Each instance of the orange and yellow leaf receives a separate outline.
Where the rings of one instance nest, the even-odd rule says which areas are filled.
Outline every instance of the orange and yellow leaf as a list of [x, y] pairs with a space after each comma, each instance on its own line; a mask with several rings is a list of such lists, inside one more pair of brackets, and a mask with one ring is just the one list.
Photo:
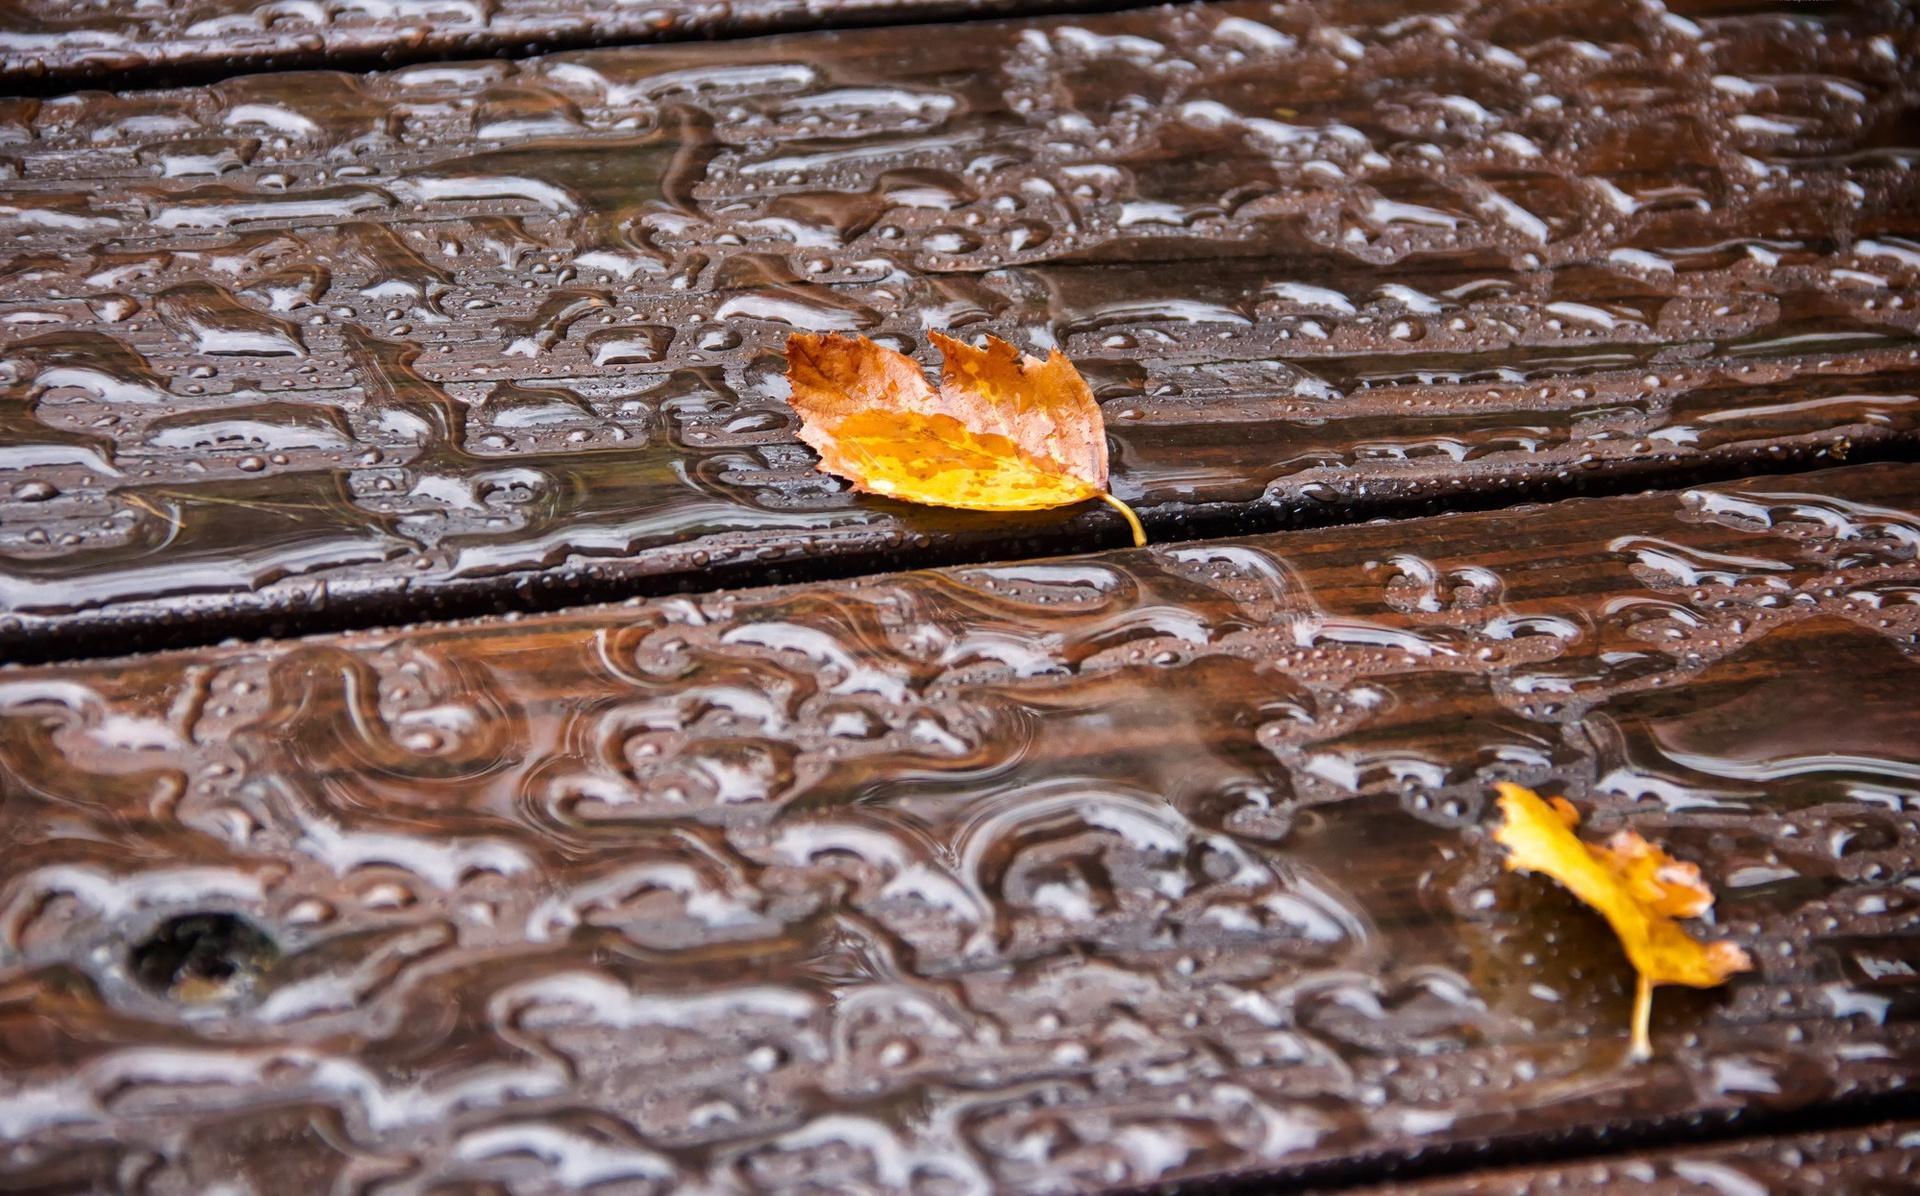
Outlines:
[[1545, 800], [1522, 786], [1502, 782], [1497, 786], [1503, 819], [1493, 838], [1508, 849], [1506, 868], [1548, 874], [1608, 920], [1639, 976], [1633, 1043], [1634, 1058], [1647, 1058], [1651, 1054], [1648, 1028], [1652, 987], [1665, 983], [1710, 988], [1753, 966], [1746, 952], [1733, 942], [1700, 943], [1674, 920], [1704, 914], [1714, 901], [1696, 866], [1675, 860], [1631, 830], [1619, 833], [1604, 847], [1589, 846], [1573, 833], [1578, 816], [1564, 799]]
[[930, 337], [945, 357], [942, 384], [935, 389], [911, 358], [861, 337], [793, 334], [786, 349], [792, 405], [801, 417], [800, 438], [820, 453], [822, 469], [851, 481], [857, 490], [911, 502], [976, 510], [1004, 511], [1048, 509], [1099, 498], [1124, 514], [1139, 545], [1145, 534], [1133, 512], [1106, 492], [1108, 465], [1103, 419], [1089, 388], [1070, 362], [1055, 349], [1043, 362], [993, 337], [980, 349], [935, 332]]

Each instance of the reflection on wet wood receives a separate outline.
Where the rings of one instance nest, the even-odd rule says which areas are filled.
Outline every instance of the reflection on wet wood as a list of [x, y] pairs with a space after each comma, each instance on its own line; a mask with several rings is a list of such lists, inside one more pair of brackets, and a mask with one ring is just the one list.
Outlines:
[[1355, 1196], [1532, 1196], [1545, 1193], [1598, 1192], [1617, 1184], [1636, 1193], [1684, 1196], [1700, 1193], [1834, 1192], [1862, 1196], [1892, 1196], [1920, 1188], [1920, 1121], [1897, 1121], [1851, 1129], [1796, 1134], [1623, 1155], [1577, 1163], [1479, 1172], [1460, 1178], [1358, 1190]]
[[588, 4], [575, 0], [395, 0], [391, 3], [294, 4], [278, 0], [184, 0], [166, 5], [75, 0], [14, 0], [0, 7], [0, 79], [18, 85], [95, 81], [125, 87], [128, 79], [165, 78], [171, 74], [335, 65], [350, 61], [364, 67], [452, 57], [521, 54], [567, 46], [684, 40], [870, 24], [1055, 11], [1103, 6], [1074, 0], [662, 0], [649, 4]]
[[[530, 1191], [619, 1179], [637, 1188], [951, 1190], [1146, 1183], [1473, 1142], [1500, 1142], [1897, 1094], [1920, 1065], [1914, 878], [1920, 843], [1920, 466], [1879, 465], [1640, 497], [637, 603], [557, 615], [0, 672], [0, 1111], [7, 1183], [80, 1185], [136, 1172], [156, 1191], [204, 1190], [215, 1178], [260, 1192], [467, 1183]], [[1651, 1064], [1624, 1063], [1631, 973], [1603, 923], [1545, 882], [1503, 872], [1483, 830], [1495, 778], [1569, 794], [1597, 834], [1628, 824], [1701, 866], [1720, 897], [1713, 932], [1749, 947], [1759, 967], [1718, 991], [1662, 990]]]
[[918, 512], [851, 495], [813, 473], [779, 389], [780, 348], [792, 328], [860, 330], [922, 353], [928, 326], [1066, 348], [1095, 382], [1113, 437], [1114, 485], [1160, 536], [1316, 522], [1875, 454], [1911, 453], [1915, 440], [1920, 238], [1912, 30], [1893, 6], [1832, 7], [1790, 20], [1752, 10], [1482, 3], [1386, 23], [1358, 0], [1235, 4], [955, 27], [936, 38], [876, 30], [419, 67], [379, 75], [260, 74], [193, 89], [0, 104], [10, 256], [0, 266], [0, 644], [15, 653], [428, 617], [736, 580], [1034, 554], [1125, 542], [1117, 517], [1100, 510], [1019, 520]]

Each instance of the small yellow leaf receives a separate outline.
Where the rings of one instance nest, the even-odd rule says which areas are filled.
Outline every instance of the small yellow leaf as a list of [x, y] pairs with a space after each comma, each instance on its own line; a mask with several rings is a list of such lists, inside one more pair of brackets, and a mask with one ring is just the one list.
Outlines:
[[1108, 464], [1103, 419], [1089, 388], [1070, 362], [1055, 349], [1044, 361], [1023, 354], [994, 337], [981, 349], [936, 332], [930, 335], [945, 357], [941, 386], [934, 388], [911, 358], [864, 338], [796, 333], [788, 338], [787, 353], [791, 403], [801, 417], [800, 438], [821, 455], [821, 469], [851, 481], [857, 490], [911, 502], [976, 510], [1039, 510], [1100, 498], [1125, 515], [1138, 546], [1145, 543], [1144, 531], [1132, 510], [1106, 492]]
[[1508, 849], [1507, 869], [1546, 873], [1607, 919], [1639, 975], [1634, 1023], [1633, 1058], [1644, 1059], [1652, 1054], [1649, 1033], [1651, 990], [1662, 983], [1710, 988], [1753, 966], [1746, 952], [1733, 942], [1699, 943], [1673, 920], [1704, 914], [1714, 901], [1696, 866], [1676, 861], [1633, 831], [1623, 831], [1602, 848], [1588, 845], [1572, 832], [1578, 816], [1563, 798], [1544, 799], [1520, 785], [1497, 784], [1503, 821], [1494, 831], [1494, 839]]

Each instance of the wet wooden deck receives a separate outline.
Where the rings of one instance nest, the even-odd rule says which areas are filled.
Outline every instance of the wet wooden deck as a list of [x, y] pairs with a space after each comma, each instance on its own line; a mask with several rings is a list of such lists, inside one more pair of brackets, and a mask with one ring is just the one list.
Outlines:
[[[1706, 1119], [1780, 1114], [1898, 1094], [1920, 1061], [1911, 870], [1920, 834], [1908, 793], [1919, 762], [1919, 465], [1883, 465], [1648, 496], [689, 597], [527, 618], [34, 669], [5, 680], [4, 920], [11, 954], [6, 1112], [27, 1181], [116, 1174], [149, 1157], [168, 1190], [259, 1166], [325, 1191], [388, 1173], [408, 1191], [435, 1179], [555, 1186], [611, 1174], [715, 1187], [1096, 1187], [1321, 1167], [1452, 1147], [1686, 1136]], [[1749, 946], [1760, 967], [1721, 991], [1659, 994], [1653, 1063], [1624, 1062], [1631, 973], [1602, 923], [1544, 881], [1505, 873], [1482, 829], [1493, 779], [1516, 778], [1566, 791], [1601, 829], [1631, 824], [1702, 865], [1720, 894], [1716, 931]]]
[[1761, 17], [1720, 20], [1692, 35], [1668, 22], [1569, 17], [1535, 27], [1517, 6], [1375, 26], [1367, 6], [1318, 5], [1283, 15], [1227, 4], [1054, 19], [803, 35], [412, 68], [358, 77], [252, 73], [201, 88], [17, 104], [0, 310], [8, 464], [25, 480], [0, 495], [7, 651], [64, 655], [106, 635], [127, 646], [374, 624], [707, 586], [1077, 550], [1127, 542], [1110, 512], [983, 521], [858, 500], [813, 473], [776, 378], [793, 327], [853, 329], [923, 351], [926, 327], [995, 331], [1032, 348], [1058, 343], [1093, 377], [1114, 437], [1115, 487], [1164, 539], [1610, 491], [1912, 451], [1917, 438], [1920, 180], [1903, 142], [1920, 90], [1900, 53], [1910, 26], [1862, 12], [1803, 29]]
[[[1089, 1190], [1190, 1182], [1527, 1191], [1627, 1182], [1772, 1184], [1797, 1169], [1838, 1191], [1913, 1182], [1916, 1130], [1898, 1118], [1920, 1072], [1920, 745], [1920, 23], [1906, 6], [1212, 4], [917, 25], [1012, 7], [942, 4], [579, 6], [506, 0], [482, 10], [313, 11], [216, 1], [128, 16], [23, 1], [0, 18], [0, 121], [0, 783], [0, 1153], [5, 1191], [874, 1191]], [[779, 385], [781, 343], [794, 328], [857, 330], [926, 357], [928, 328], [1063, 348], [1091, 378], [1109, 424], [1115, 492], [1139, 508], [1156, 546], [1138, 552], [1103, 508], [1014, 518], [925, 510], [853, 495], [813, 470]], [[1660, 990], [1651, 1064], [1624, 1061], [1631, 974], [1603, 924], [1545, 882], [1503, 874], [1485, 829], [1495, 779], [1567, 793], [1599, 831], [1630, 825], [1701, 865], [1756, 970], [1713, 992]]]

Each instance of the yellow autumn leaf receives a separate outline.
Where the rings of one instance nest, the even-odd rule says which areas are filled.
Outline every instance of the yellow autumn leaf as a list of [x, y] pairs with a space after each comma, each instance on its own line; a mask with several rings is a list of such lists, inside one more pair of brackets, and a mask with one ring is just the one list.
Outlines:
[[1050, 509], [1099, 498], [1125, 516], [1137, 546], [1145, 543], [1145, 531], [1131, 509], [1107, 492], [1108, 463], [1103, 418], [1087, 384], [1067, 358], [1054, 349], [1045, 360], [1027, 356], [993, 336], [982, 349], [934, 332], [930, 338], [945, 356], [941, 386], [934, 388], [911, 358], [864, 338], [796, 333], [788, 338], [787, 357], [792, 406], [801, 417], [800, 438], [821, 455], [821, 469], [852, 482], [856, 490], [910, 502], [975, 510], [1004, 511]]
[[1494, 831], [1494, 839], [1508, 849], [1506, 868], [1547, 874], [1608, 920], [1638, 974], [1631, 1057], [1642, 1060], [1651, 1056], [1650, 1021], [1652, 988], [1665, 983], [1703, 988], [1718, 986], [1734, 973], [1749, 970], [1753, 964], [1744, 949], [1729, 941], [1702, 944], [1673, 920], [1704, 914], [1714, 901], [1696, 866], [1675, 860], [1632, 830], [1619, 832], [1604, 846], [1588, 845], [1573, 833], [1579, 816], [1563, 798], [1544, 800], [1528, 788], [1504, 782], [1497, 785], [1503, 821]]

